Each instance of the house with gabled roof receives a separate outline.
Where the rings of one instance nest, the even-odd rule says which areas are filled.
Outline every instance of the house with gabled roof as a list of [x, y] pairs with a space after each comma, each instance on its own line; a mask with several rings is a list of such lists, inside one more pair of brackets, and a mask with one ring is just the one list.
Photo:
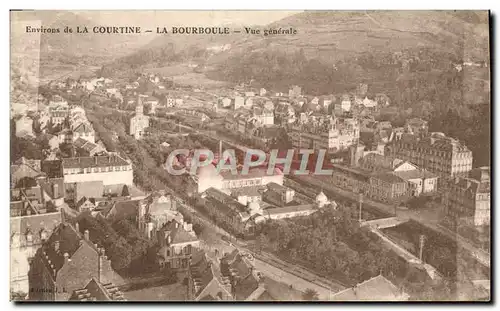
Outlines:
[[28, 159], [24, 157], [21, 157], [12, 164], [10, 169], [11, 175], [11, 187], [13, 188], [17, 187], [17, 182], [23, 178], [27, 177], [35, 179], [45, 175], [41, 170], [41, 161], [34, 159]]
[[157, 233], [157, 237], [160, 247], [158, 253], [159, 263], [161, 267], [165, 267], [170, 269], [183, 270], [188, 269], [189, 265], [189, 259], [196, 250], [200, 248], [200, 241], [196, 235], [192, 228], [192, 224], [185, 222], [182, 220], [173, 220], [162, 227]]
[[89, 212], [93, 211], [96, 207], [96, 203], [95, 199], [91, 198], [83, 197], [76, 203], [75, 209], [80, 213], [85, 212]]
[[28, 273], [30, 269], [30, 265], [29, 261], [34, 257], [37, 250], [49, 237], [54, 229], [61, 223], [62, 219], [61, 212], [52, 212], [54, 213], [31, 214], [23, 216], [11, 217], [10, 220], [10, 279], [11, 289], [15, 291], [29, 292]]
[[220, 268], [222, 275], [228, 278], [231, 283], [232, 294], [235, 299], [239, 301], [252, 300], [254, 296], [259, 297], [265, 289], [259, 272], [255, 270], [253, 265], [246, 257], [241, 254], [239, 250], [235, 249], [234, 251], [224, 256], [220, 261]]
[[83, 234], [80, 232], [78, 223], [74, 225], [64, 222], [55, 229], [51, 235], [42, 245], [38, 250], [32, 261], [31, 268], [29, 273], [30, 291], [30, 299], [34, 300], [49, 301], [65, 301], [69, 300], [75, 291], [86, 287], [89, 281], [95, 278], [100, 282], [105, 283], [114, 283], [121, 286], [125, 281], [112, 269], [110, 261], [105, 254], [104, 249], [93, 243], [90, 239], [90, 233], [86, 229]]
[[95, 143], [95, 132], [92, 126], [89, 122], [79, 122], [79, 123], [75, 125], [72, 129], [73, 137], [73, 141], [74, 141], [79, 138], [82, 138], [92, 143]]
[[73, 142], [73, 146], [75, 147], [75, 151], [78, 156], [86, 157], [87, 156], [104, 155], [106, 151], [101, 145], [97, 144], [94, 143], [80, 137]]
[[72, 295], [69, 300], [70, 301], [90, 302], [95, 301], [127, 301], [122, 291], [116, 286], [111, 283], [106, 283], [104, 284], [100, 282], [95, 278], [92, 278], [87, 285], [83, 288], [73, 291]]
[[193, 254], [190, 265], [189, 266], [187, 280], [188, 278], [188, 300], [201, 301], [227, 301], [234, 300], [231, 291], [231, 285], [230, 280], [222, 275], [218, 263], [207, 255], [204, 251], [198, 251]]

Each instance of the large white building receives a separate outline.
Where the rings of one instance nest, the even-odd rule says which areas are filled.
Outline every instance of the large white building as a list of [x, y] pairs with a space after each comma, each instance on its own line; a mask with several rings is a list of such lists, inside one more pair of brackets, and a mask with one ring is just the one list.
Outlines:
[[94, 181], [102, 181], [103, 186], [120, 184], [129, 185], [133, 185], [133, 173], [132, 164], [115, 153], [104, 156], [64, 158], [62, 161], [62, 166], [64, 181], [64, 183], [74, 183]]
[[214, 188], [220, 190], [228, 190], [252, 186], [264, 186], [272, 182], [283, 186], [283, 174], [278, 168], [270, 175], [267, 174], [267, 168], [256, 167], [249, 170], [248, 174], [242, 174], [240, 170], [237, 174], [232, 175], [231, 171], [224, 171], [218, 172], [214, 165], [210, 163], [210, 165], [202, 167], [198, 170], [197, 174], [194, 178], [197, 180], [198, 186], [198, 193], [202, 193], [209, 188]]
[[297, 149], [310, 149], [319, 150], [323, 149], [331, 152], [342, 151], [357, 143], [358, 143], [360, 135], [360, 126], [357, 119], [347, 118], [342, 120], [336, 119], [332, 120], [331, 122], [320, 125], [310, 124], [300, 124], [292, 127], [290, 134], [293, 147]]

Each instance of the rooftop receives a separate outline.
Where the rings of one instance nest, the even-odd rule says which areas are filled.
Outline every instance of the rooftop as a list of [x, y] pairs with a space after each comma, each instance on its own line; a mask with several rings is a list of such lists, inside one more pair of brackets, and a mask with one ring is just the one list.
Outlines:
[[125, 166], [130, 164], [126, 160], [115, 154], [111, 154], [113, 155], [90, 157], [85, 157], [63, 158], [62, 163], [63, 169], [80, 168], [104, 167], [115, 166]]

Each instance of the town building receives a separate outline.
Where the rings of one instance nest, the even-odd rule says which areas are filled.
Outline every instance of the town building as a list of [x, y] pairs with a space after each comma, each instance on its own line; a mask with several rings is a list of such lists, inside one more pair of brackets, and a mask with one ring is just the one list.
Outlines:
[[410, 162], [421, 168], [436, 174], [440, 177], [440, 182], [456, 176], [466, 176], [472, 168], [473, 155], [470, 149], [462, 143], [441, 133], [433, 133], [425, 138], [420, 138], [416, 135], [403, 133], [400, 137], [396, 137], [393, 141], [386, 146], [385, 155], [392, 156]]
[[64, 222], [59, 225], [37, 251], [32, 261], [29, 274], [30, 296], [30, 300], [45, 301], [66, 301], [70, 299], [74, 291], [85, 288], [90, 280], [94, 278], [103, 283], [113, 283], [117, 285], [123, 285], [123, 279], [112, 269], [110, 261], [105, 254], [104, 249], [100, 248], [90, 240], [90, 234], [87, 229], [83, 234], [79, 231], [79, 226]]
[[[219, 225], [228, 230], [240, 235], [250, 232], [255, 225], [255, 219], [250, 219], [250, 217], [260, 211], [260, 207], [257, 202], [252, 202], [248, 203], [248, 208], [226, 193], [214, 188], [208, 188], [205, 192], [203, 196], [205, 204], [204, 207], [208, 214], [212, 219], [216, 220]], [[257, 203], [257, 211], [250, 209]]]
[[369, 176], [369, 181], [370, 185], [369, 196], [374, 199], [379, 201], [386, 202], [394, 202], [397, 200], [403, 201], [407, 199], [408, 189], [408, 185], [406, 181], [402, 178], [394, 174], [388, 173], [377, 173]]
[[374, 200], [393, 203], [399, 201], [404, 201], [408, 199], [409, 185], [406, 180], [390, 172], [372, 172], [358, 168], [353, 168], [338, 164], [334, 164], [331, 168], [333, 172], [331, 177], [319, 178], [317, 181], [326, 188], [332, 185], [349, 191], [355, 193], [360, 193]]
[[17, 188], [19, 187], [24, 188], [22, 184], [19, 184], [19, 181], [25, 178], [29, 178], [34, 179], [45, 176], [41, 169], [41, 161], [33, 159], [28, 159], [24, 157], [21, 157], [12, 164], [10, 168], [11, 184], [11, 188]]
[[490, 196], [491, 190], [490, 167], [482, 167], [471, 170], [468, 177], [457, 177], [452, 180], [448, 189], [443, 195], [443, 203], [446, 214], [459, 221], [463, 221], [467, 224], [475, 226], [489, 225], [491, 212], [490, 209]]
[[30, 267], [30, 262], [35, 255], [37, 250], [49, 237], [62, 220], [61, 212], [43, 213], [31, 214], [30, 210], [29, 215], [10, 217], [10, 284], [11, 290], [23, 292], [29, 294], [29, 285], [28, 274]]
[[315, 124], [298, 124], [292, 127], [290, 135], [293, 148], [298, 149], [304, 149], [325, 150], [329, 152], [336, 152], [344, 150], [357, 143], [358, 143], [360, 135], [359, 126], [359, 122], [355, 119], [349, 119], [349, 118], [340, 120], [335, 118], [330, 122], [317, 125]]
[[189, 261], [193, 253], [200, 248], [200, 242], [192, 228], [192, 224], [186, 223], [182, 219], [179, 221], [173, 220], [165, 224], [157, 233], [157, 239], [159, 243], [158, 258], [160, 266], [163, 268], [178, 270], [187, 270], [189, 266]]
[[340, 110], [340, 113], [347, 112], [351, 111], [352, 105], [351, 97], [347, 94], [344, 94], [341, 99], [339, 107], [334, 110]]
[[198, 187], [198, 193], [202, 193], [209, 188], [213, 188], [221, 190], [230, 190], [243, 187], [252, 186], [264, 186], [272, 182], [282, 185], [283, 183], [283, 176], [282, 172], [276, 169], [270, 174], [267, 173], [267, 168], [256, 167], [254, 168], [250, 168], [248, 174], [243, 175], [239, 172], [233, 175], [230, 171], [224, 171], [218, 172], [214, 165], [210, 164], [202, 167], [198, 170], [197, 174], [193, 177], [197, 183]]
[[426, 136], [428, 133], [428, 122], [420, 118], [411, 118], [413, 119], [408, 119], [406, 120], [404, 128], [407, 133], [416, 135], [422, 137]]
[[150, 124], [150, 119], [149, 117], [144, 115], [143, 110], [142, 98], [140, 97], [139, 97], [135, 112], [135, 116], [131, 118], [130, 123], [129, 134], [133, 136], [134, 136], [135, 139], [141, 139], [145, 134], [146, 136], [146, 129], [149, 128]]
[[243, 108], [245, 105], [244, 97], [240, 96], [235, 96], [234, 101], [234, 110], [238, 110], [239, 108]]
[[279, 102], [276, 106], [274, 113], [275, 117], [276, 123], [277, 124], [283, 127], [287, 126], [295, 122], [296, 122], [296, 118], [295, 111], [294, 107], [289, 103], [285, 102]]
[[183, 223], [183, 216], [177, 211], [177, 201], [170, 196], [161, 192], [159, 193], [154, 193], [143, 200], [138, 201], [138, 208], [136, 208], [137, 225], [139, 230], [146, 238], [158, 241], [165, 239], [167, 237], [160, 237], [159, 233], [162, 228], [170, 222], [175, 221], [178, 223]]
[[102, 181], [104, 186], [118, 184], [133, 185], [133, 173], [132, 164], [116, 153], [111, 153], [105, 156], [85, 157], [63, 158], [62, 161], [62, 167], [64, 179], [64, 183], [75, 183], [93, 181]]
[[75, 206], [75, 209], [78, 213], [91, 212], [96, 208], [96, 203], [95, 199], [91, 198], [83, 197], [78, 201], [77, 202]]
[[95, 132], [90, 122], [86, 121], [82, 121], [72, 124], [71, 128], [71, 132], [72, 136], [71, 138], [73, 142], [80, 138], [84, 139], [92, 143], [95, 143]]
[[262, 278], [262, 274], [254, 268], [254, 266], [239, 250], [235, 249], [234, 251], [224, 256], [220, 259], [220, 269], [223, 276], [229, 279], [231, 286], [231, 293], [235, 300], [240, 301], [254, 300], [261, 295], [266, 290]]
[[210, 188], [205, 191], [202, 196], [204, 199], [206, 212], [224, 228], [239, 235], [253, 235], [256, 224], [263, 222], [267, 219], [271, 220], [306, 216], [318, 211], [319, 208], [329, 204], [327, 198], [317, 198], [316, 202], [312, 202], [309, 198], [296, 195], [294, 191], [279, 184], [274, 182], [270, 182], [265, 186], [249, 186], [241, 188], [220, 190], [214, 188]]
[[25, 137], [29, 136], [34, 137], [33, 130], [33, 120], [29, 117], [25, 116], [21, 116], [15, 123], [15, 133], [16, 137]]
[[67, 101], [63, 100], [60, 96], [54, 96], [50, 102], [49, 101], [48, 111], [48, 115], [49, 113], [51, 123], [55, 125], [60, 124], [62, 124], [68, 117], [70, 113], [70, 108]]
[[79, 157], [92, 157], [98, 155], [104, 155], [106, 151], [103, 147], [90, 141], [80, 137], [73, 142], [73, 145], [75, 149], [75, 155]]
[[295, 85], [291, 87], [288, 94], [290, 98], [296, 97], [300, 97], [302, 95], [302, 91], [301, 87]]
[[188, 271], [187, 282], [188, 280], [187, 293], [187, 300], [194, 301], [229, 301], [234, 300], [231, 291], [231, 283], [228, 277], [224, 277], [221, 272], [219, 264], [216, 260], [211, 258], [203, 251], [198, 251], [192, 256]]

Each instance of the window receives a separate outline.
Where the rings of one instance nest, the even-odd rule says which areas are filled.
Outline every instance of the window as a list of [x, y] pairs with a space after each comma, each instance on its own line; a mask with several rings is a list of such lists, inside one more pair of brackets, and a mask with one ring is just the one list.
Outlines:
[[26, 235], [26, 240], [28, 243], [32, 243], [33, 241], [33, 236], [31, 232], [28, 232]]

